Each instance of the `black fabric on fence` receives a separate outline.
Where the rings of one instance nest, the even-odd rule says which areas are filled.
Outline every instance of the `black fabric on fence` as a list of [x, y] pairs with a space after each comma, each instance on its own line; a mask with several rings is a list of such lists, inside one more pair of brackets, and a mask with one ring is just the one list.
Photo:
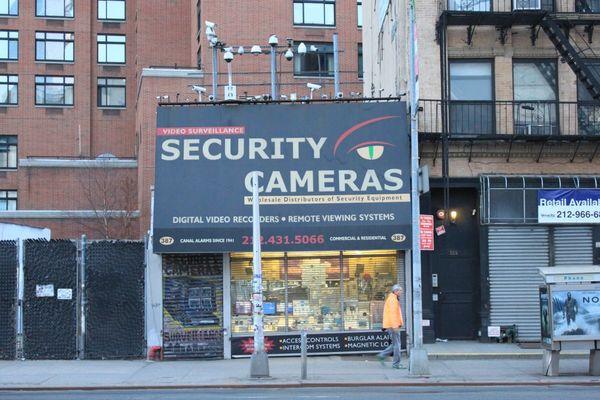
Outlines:
[[144, 322], [144, 244], [139, 242], [118, 242], [102, 241], [89, 243], [86, 247], [85, 268], [86, 326], [84, 351], [86, 359], [129, 358], [143, 357], [145, 353]]
[[163, 283], [164, 289], [163, 305], [164, 309], [163, 332], [164, 357], [169, 358], [208, 358], [219, 359], [223, 358], [223, 258], [221, 254], [200, 254], [196, 255], [163, 255]]
[[0, 359], [15, 359], [16, 331], [17, 285], [17, 246], [15, 241], [0, 241]]
[[75, 359], [77, 352], [77, 248], [74, 242], [63, 240], [44, 241], [40, 240], [26, 240], [25, 245], [24, 269], [25, 279], [24, 308], [24, 354], [26, 359]]

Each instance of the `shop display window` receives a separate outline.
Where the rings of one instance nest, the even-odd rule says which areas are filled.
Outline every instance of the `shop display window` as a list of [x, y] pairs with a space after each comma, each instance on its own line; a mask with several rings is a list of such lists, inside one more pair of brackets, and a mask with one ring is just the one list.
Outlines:
[[[292, 332], [306, 329], [312, 332], [329, 331], [376, 330], [381, 328], [384, 299], [392, 285], [399, 281], [398, 259], [395, 252], [328, 252], [326, 253], [291, 253], [276, 257], [263, 256], [263, 304], [265, 332]], [[233, 334], [247, 334], [253, 332], [252, 315], [252, 263], [251, 254], [234, 254], [231, 259], [232, 328]]]

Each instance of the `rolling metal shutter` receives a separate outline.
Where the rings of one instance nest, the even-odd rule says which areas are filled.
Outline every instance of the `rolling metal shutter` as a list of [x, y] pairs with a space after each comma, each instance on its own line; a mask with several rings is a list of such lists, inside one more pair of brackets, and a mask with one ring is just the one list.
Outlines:
[[524, 227], [509, 226], [505, 227], [489, 227], [489, 234], [490, 313], [491, 325], [518, 325], [518, 341], [539, 341], [540, 334], [538, 287], [544, 282], [536, 268], [548, 266], [549, 261], [548, 248], [549, 235], [547, 227]]
[[593, 265], [593, 249], [592, 228], [587, 226], [562, 226], [554, 228], [554, 264], [558, 266]]

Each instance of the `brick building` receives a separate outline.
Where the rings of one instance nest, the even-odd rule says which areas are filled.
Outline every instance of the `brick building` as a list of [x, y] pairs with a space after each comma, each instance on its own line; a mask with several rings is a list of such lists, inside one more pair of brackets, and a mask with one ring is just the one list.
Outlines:
[[[564, 190], [597, 195], [600, 182], [600, 148], [598, 56], [600, 50], [594, 28], [600, 21], [599, 2], [582, 0], [432, 0], [415, 2], [419, 57], [420, 106], [419, 111], [420, 163], [430, 167], [432, 191], [421, 198], [422, 213], [437, 215], [436, 226], [444, 226], [445, 231], [436, 236], [435, 253], [424, 252], [423, 271], [425, 339], [487, 339], [489, 327], [497, 327], [520, 341], [539, 341], [539, 305], [537, 288], [541, 281], [536, 267], [600, 263], [600, 231], [596, 220], [549, 221], [539, 213], [538, 198]], [[387, 1], [367, 0], [363, 6], [372, 11], [363, 28], [364, 42], [370, 44], [365, 52], [365, 93], [381, 89], [383, 95], [398, 95], [406, 91], [407, 63], [403, 56], [408, 53], [406, 24], [410, 0]]]
[[[269, 59], [266, 55], [269, 35], [279, 36], [279, 53], [286, 52], [289, 42], [293, 50], [304, 41], [309, 53], [290, 62], [280, 55], [278, 72], [279, 92], [287, 96], [295, 92], [299, 98], [309, 95], [308, 82], [320, 83], [323, 89], [315, 95], [333, 96], [333, 57], [331, 44], [333, 32], [339, 33], [341, 90], [347, 95], [362, 91], [360, 1], [309, 0], [245, 1], [176, 0], [171, 1], [99, 0], [0, 0], [0, 221], [51, 228], [53, 237], [75, 237], [85, 233], [92, 237], [140, 237], [149, 229], [150, 190], [153, 180], [153, 140], [157, 102], [195, 101], [197, 97], [189, 85], [211, 86], [212, 51], [205, 37], [205, 20], [215, 22], [220, 40], [230, 45], [245, 47], [246, 54], [235, 58], [232, 65], [238, 97], [262, 95], [270, 91]], [[219, 51], [219, 98], [227, 81], [226, 66]], [[255, 56], [248, 51], [253, 44], [262, 45], [265, 55]]]

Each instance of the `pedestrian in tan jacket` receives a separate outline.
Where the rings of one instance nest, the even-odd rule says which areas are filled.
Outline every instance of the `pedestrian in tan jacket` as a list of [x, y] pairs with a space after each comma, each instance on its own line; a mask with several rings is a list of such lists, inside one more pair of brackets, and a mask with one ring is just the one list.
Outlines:
[[384, 307], [382, 328], [387, 331], [392, 343], [384, 350], [377, 355], [379, 361], [383, 364], [385, 358], [393, 354], [393, 361], [392, 365], [394, 369], [398, 369], [402, 368], [400, 364], [401, 358], [401, 335], [400, 330], [404, 323], [399, 298], [402, 292], [401, 286], [396, 284], [392, 288], [391, 293], [387, 296]]

